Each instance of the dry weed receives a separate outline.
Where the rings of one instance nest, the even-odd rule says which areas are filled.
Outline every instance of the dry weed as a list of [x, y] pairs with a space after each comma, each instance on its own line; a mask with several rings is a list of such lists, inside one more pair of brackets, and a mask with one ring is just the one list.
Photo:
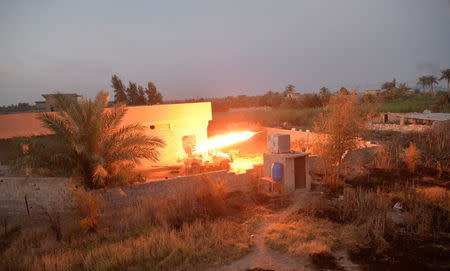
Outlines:
[[337, 235], [334, 229], [336, 225], [326, 220], [314, 220], [307, 217], [297, 217], [297, 219], [273, 224], [266, 229], [264, 236], [266, 244], [272, 248], [288, 252], [293, 255], [305, 257], [313, 257], [319, 254], [329, 254], [337, 245]]
[[407, 166], [410, 172], [414, 172], [417, 164], [420, 160], [421, 156], [420, 157], [420, 152], [417, 148], [415, 144], [412, 142], [410, 142], [409, 147], [404, 149], [403, 153], [401, 154], [401, 158], [403, 159]]
[[74, 188], [73, 192], [73, 196], [75, 201], [75, 205], [73, 211], [75, 216], [80, 219], [79, 223], [84, 232], [95, 232], [102, 217], [103, 217], [102, 208], [104, 207], [104, 203], [102, 202], [102, 198], [100, 194], [93, 194], [92, 192], [86, 191], [80, 188]]

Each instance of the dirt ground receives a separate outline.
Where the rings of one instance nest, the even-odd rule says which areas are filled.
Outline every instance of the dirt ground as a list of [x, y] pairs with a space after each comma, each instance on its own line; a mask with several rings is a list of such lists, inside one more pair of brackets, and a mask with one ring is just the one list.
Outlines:
[[[303, 270], [307, 271], [318, 270], [325, 270], [314, 265], [310, 262], [304, 259], [298, 257], [294, 257], [287, 254], [272, 249], [267, 246], [264, 241], [264, 234], [267, 228], [273, 223], [290, 214], [307, 203], [307, 201], [312, 197], [309, 191], [299, 190], [294, 193], [292, 203], [286, 208], [275, 213], [265, 216], [256, 228], [256, 229], [253, 235], [255, 245], [252, 252], [240, 259], [222, 267], [214, 270], [229, 271], [247, 270], [264, 271], [273, 270], [282, 271]], [[337, 251], [335, 256], [337, 260], [337, 264], [340, 270], [346, 270], [353, 271], [360, 270], [359, 265], [351, 262], [348, 257], [345, 251]]]

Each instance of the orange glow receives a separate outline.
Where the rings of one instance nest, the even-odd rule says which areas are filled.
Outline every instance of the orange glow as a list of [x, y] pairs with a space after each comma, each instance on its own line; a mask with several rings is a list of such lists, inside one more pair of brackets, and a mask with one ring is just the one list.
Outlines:
[[255, 157], [240, 157], [234, 158], [232, 163], [230, 163], [231, 168], [230, 171], [239, 174], [245, 173], [247, 169], [252, 169], [255, 164], [263, 164], [263, 157], [261, 156], [257, 156]]
[[256, 133], [248, 131], [243, 131], [245, 132], [237, 132], [224, 135], [220, 136], [214, 137], [206, 141], [200, 143], [195, 146], [195, 148], [194, 153], [201, 153], [210, 150], [218, 149], [223, 147], [244, 141], [249, 139]]

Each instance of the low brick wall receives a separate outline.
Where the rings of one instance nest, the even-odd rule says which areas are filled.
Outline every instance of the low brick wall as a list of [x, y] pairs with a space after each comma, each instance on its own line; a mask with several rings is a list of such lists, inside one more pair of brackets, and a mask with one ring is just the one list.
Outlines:
[[[0, 220], [12, 221], [23, 218], [30, 219], [42, 217], [46, 211], [64, 213], [70, 213], [73, 202], [71, 195], [72, 187], [68, 178], [37, 178], [15, 177], [0, 177]], [[237, 174], [225, 171], [217, 171], [196, 175], [179, 177], [165, 180], [134, 184], [133, 186], [112, 188], [105, 190], [101, 189], [93, 191], [102, 195], [107, 209], [135, 204], [142, 199], [150, 197], [155, 198], [161, 198], [180, 195], [185, 196], [194, 195], [198, 188], [205, 184], [205, 177], [214, 182], [223, 184], [229, 192], [238, 191], [250, 191], [253, 187], [253, 183], [258, 174], [256, 170], [252, 169], [243, 174]]]
[[431, 125], [420, 125], [410, 124], [406, 125], [392, 124], [374, 123], [370, 123], [366, 125], [369, 130], [388, 130], [402, 132], [423, 132], [429, 129], [431, 129]]
[[305, 151], [310, 152], [312, 144], [318, 140], [324, 139], [322, 138], [326, 137], [322, 134], [311, 132], [308, 129], [307, 131], [292, 129], [283, 129], [277, 128], [263, 127], [267, 135], [272, 134], [290, 134], [290, 139], [291, 149], [298, 151]]
[[[308, 152], [311, 154], [315, 154], [312, 148], [315, 143], [326, 140], [326, 134], [318, 133], [307, 130], [307, 131], [292, 129], [285, 129], [265, 127], [263, 128], [267, 135], [272, 134], [289, 134], [290, 138], [291, 150], [303, 152]], [[360, 138], [357, 143], [357, 148], [364, 148], [370, 146], [370, 142], [365, 141]]]

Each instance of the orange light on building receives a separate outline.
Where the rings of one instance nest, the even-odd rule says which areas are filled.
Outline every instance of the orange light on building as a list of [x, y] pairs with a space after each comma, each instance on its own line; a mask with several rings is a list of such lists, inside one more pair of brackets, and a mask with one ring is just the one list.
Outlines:
[[195, 147], [194, 153], [200, 153], [205, 152], [209, 150], [219, 149], [223, 147], [244, 141], [250, 139], [253, 135], [257, 134], [255, 132], [245, 131], [243, 132], [236, 132], [220, 136], [217, 136], [205, 141], [198, 144]]

